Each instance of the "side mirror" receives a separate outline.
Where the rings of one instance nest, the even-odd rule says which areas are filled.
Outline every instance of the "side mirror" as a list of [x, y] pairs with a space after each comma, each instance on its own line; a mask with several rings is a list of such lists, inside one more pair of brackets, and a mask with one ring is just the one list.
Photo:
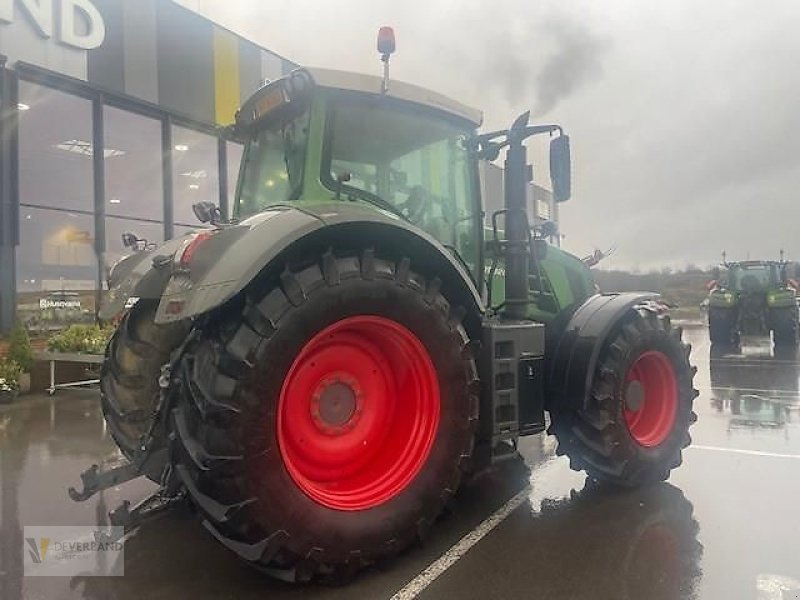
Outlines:
[[122, 234], [121, 238], [123, 247], [130, 249], [137, 249], [139, 245], [139, 238], [135, 234], [128, 232]]
[[539, 237], [545, 239], [557, 236], [558, 234], [558, 227], [555, 222], [549, 220], [544, 222], [538, 227], [538, 231]]
[[198, 220], [202, 223], [219, 223], [222, 217], [220, 209], [212, 202], [205, 201], [196, 203], [191, 207]]
[[571, 157], [569, 136], [562, 134], [552, 140], [550, 146], [550, 170], [553, 193], [554, 200], [558, 203], [568, 200], [571, 196]]

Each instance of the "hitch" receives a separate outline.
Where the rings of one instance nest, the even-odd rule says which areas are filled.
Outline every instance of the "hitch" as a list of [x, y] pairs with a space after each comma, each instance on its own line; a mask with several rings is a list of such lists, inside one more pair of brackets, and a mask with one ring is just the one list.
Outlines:
[[[71, 499], [76, 502], [82, 502], [87, 500], [97, 493], [134, 479], [149, 472], [158, 473], [159, 465], [168, 464], [167, 448], [153, 450], [152, 446], [159, 420], [154, 419], [149, 431], [142, 441], [140, 449], [135, 453], [131, 460], [124, 458], [114, 459], [106, 462], [101, 465], [95, 464], [80, 474], [83, 489], [79, 492], [73, 487], [68, 487], [68, 493]], [[158, 382], [161, 392], [156, 415], [161, 415], [165, 406], [169, 404], [168, 394], [174, 365], [190, 337], [181, 346], [172, 363], [168, 363], [162, 366]], [[166, 466], [161, 474], [162, 485], [170, 476], [170, 468]]]
[[194, 335], [190, 333], [172, 355], [170, 362], [163, 365], [158, 381], [160, 390], [159, 401], [153, 421], [146, 435], [142, 438], [140, 447], [130, 459], [120, 458], [93, 465], [81, 474], [82, 490], [78, 491], [73, 487], [68, 487], [68, 494], [73, 501], [83, 502], [100, 492], [145, 475], [152, 478], [159, 474], [160, 487], [156, 492], [132, 508], [130, 502], [126, 500], [118, 507], [108, 513], [111, 527], [121, 527], [121, 533], [95, 532], [95, 540], [99, 543], [115, 543], [136, 528], [159, 517], [177, 505], [185, 501], [187, 497], [186, 489], [175, 473], [169, 460], [169, 447], [154, 447], [158, 432], [158, 427], [163, 425], [161, 419], [171, 404], [172, 377], [183, 351]]
[[148, 522], [155, 520], [186, 500], [187, 495], [185, 489], [180, 489], [172, 491], [168, 488], [162, 488], [131, 509], [131, 503], [126, 500], [117, 508], [109, 512], [109, 523], [111, 527], [120, 527], [121, 531], [117, 533], [108, 533], [100, 531], [95, 533], [95, 540], [99, 543], [113, 543], [118, 541], [133, 530]]
[[141, 476], [141, 469], [137, 464], [124, 459], [118, 459], [107, 462], [102, 465], [94, 464], [80, 475], [83, 488], [80, 492], [73, 487], [68, 487], [68, 493], [71, 499], [76, 502], [84, 502], [99, 492], [113, 487]]

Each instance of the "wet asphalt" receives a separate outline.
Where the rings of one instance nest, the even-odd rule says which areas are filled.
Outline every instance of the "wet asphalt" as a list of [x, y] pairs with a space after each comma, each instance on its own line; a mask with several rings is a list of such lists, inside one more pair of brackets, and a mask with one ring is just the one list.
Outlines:
[[345, 587], [286, 584], [249, 569], [216, 543], [188, 511], [179, 510], [143, 527], [125, 542], [125, 577], [25, 578], [22, 569], [22, 526], [27, 525], [66, 525], [106, 523], [105, 513], [126, 499], [137, 502], [153, 491], [153, 485], [138, 479], [79, 504], [71, 502], [65, 493], [86, 466], [116, 452], [103, 424], [96, 391], [61, 391], [54, 397], [29, 397], [0, 410], [0, 600], [23, 598], [71, 599], [280, 598], [388, 598], [417, 578], [418, 574], [524, 489], [524, 501], [420, 593], [421, 598], [759, 599], [772, 600], [800, 599], [800, 359], [795, 354], [775, 353], [766, 339], [745, 340], [740, 352], [711, 349], [705, 328], [688, 326], [684, 335], [693, 345], [693, 362], [699, 367], [695, 383], [700, 392], [695, 408], [699, 418], [692, 431], [693, 447], [684, 452], [684, 463], [666, 483], [634, 491], [609, 490], [570, 470], [566, 458], [556, 458], [553, 440], [543, 435], [525, 438], [520, 446], [526, 464], [510, 462], [464, 486], [452, 512], [443, 518], [424, 545], [410, 549], [389, 565], [364, 571]]

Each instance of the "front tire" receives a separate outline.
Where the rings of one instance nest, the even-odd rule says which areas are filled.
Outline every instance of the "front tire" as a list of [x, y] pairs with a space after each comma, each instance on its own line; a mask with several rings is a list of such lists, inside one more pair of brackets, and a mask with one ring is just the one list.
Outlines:
[[591, 477], [629, 487], [665, 480], [671, 469], [681, 465], [681, 450], [690, 444], [689, 427], [696, 419], [692, 406], [697, 393], [692, 384], [695, 369], [689, 363], [690, 346], [681, 341], [681, 328], [672, 328], [668, 316], [658, 315], [643, 306], [631, 311], [604, 343], [593, 380], [587, 409], [571, 411], [555, 411], [552, 415], [552, 431], [558, 438], [558, 453], [569, 455], [571, 468], [586, 470]]
[[259, 568], [290, 570], [301, 580], [317, 575], [347, 575], [370, 563], [392, 556], [425, 534], [459, 486], [472, 452], [478, 406], [476, 366], [468, 349], [468, 337], [439, 290], [439, 280], [428, 281], [409, 270], [407, 258], [395, 264], [366, 253], [362, 257], [325, 255], [319, 262], [263, 283], [238, 307], [230, 307], [204, 326], [197, 342], [188, 346], [183, 363], [183, 391], [173, 416], [177, 470], [211, 534], [250, 564]]

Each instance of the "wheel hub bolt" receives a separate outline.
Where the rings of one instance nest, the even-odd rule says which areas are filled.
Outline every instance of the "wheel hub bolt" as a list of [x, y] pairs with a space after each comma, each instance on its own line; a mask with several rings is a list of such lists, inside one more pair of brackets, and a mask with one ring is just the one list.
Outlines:
[[361, 399], [361, 392], [357, 383], [350, 378], [341, 376], [335, 376], [326, 379], [320, 383], [312, 397], [311, 406], [311, 415], [315, 424], [320, 431], [329, 435], [341, 435], [355, 428], [362, 412]]

